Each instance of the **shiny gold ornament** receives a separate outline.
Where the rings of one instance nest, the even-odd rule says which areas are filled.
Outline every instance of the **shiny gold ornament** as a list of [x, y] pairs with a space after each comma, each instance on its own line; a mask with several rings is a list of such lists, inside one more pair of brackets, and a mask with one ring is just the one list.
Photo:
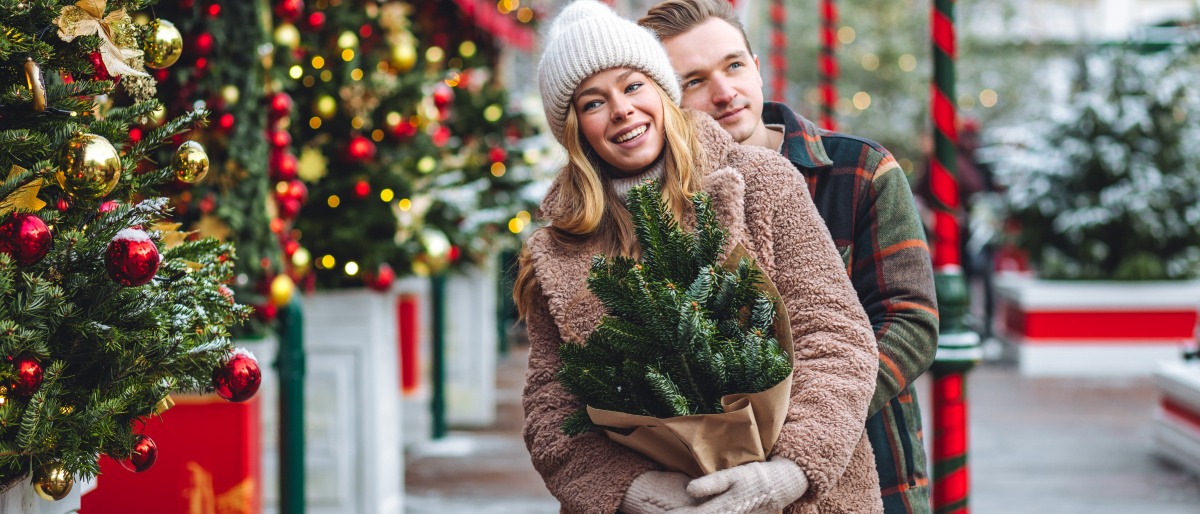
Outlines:
[[294, 269], [301, 273], [301, 275], [306, 274], [310, 269], [312, 263], [310, 252], [304, 248], [298, 248], [293, 254], [291, 258]]
[[38, 496], [47, 501], [57, 501], [66, 497], [71, 491], [73, 484], [73, 480], [69, 473], [58, 463], [48, 463], [35, 472], [33, 479], [34, 489]]
[[327, 174], [328, 164], [328, 159], [317, 149], [308, 145], [301, 152], [298, 160], [297, 171], [298, 177], [305, 181], [312, 183], [317, 182]]
[[183, 39], [179, 30], [169, 21], [162, 19], [156, 19], [149, 24], [149, 30], [142, 44], [145, 66], [156, 69], [161, 69], [169, 67], [177, 61], [182, 51]]
[[299, 31], [293, 24], [285, 22], [279, 25], [274, 32], [274, 39], [277, 44], [288, 49], [295, 49], [300, 43], [301, 35]]
[[286, 274], [280, 274], [273, 279], [270, 286], [270, 302], [279, 309], [285, 306], [291, 301], [295, 290], [295, 285], [292, 279]]
[[47, 106], [45, 86], [41, 70], [37, 63], [32, 60], [32, 58], [27, 58], [24, 67], [26, 81], [32, 96], [34, 110], [38, 112], [44, 112]]
[[417, 57], [417, 52], [413, 43], [406, 38], [400, 42], [392, 46], [390, 63], [398, 72], [403, 73], [410, 71], [415, 64]]
[[221, 96], [224, 102], [229, 105], [236, 104], [240, 98], [240, 90], [236, 86], [230, 85], [226, 85], [221, 90]]
[[188, 183], [195, 183], [203, 179], [209, 169], [209, 159], [204, 148], [198, 143], [194, 141], [187, 141], [179, 146], [171, 161], [171, 166], [178, 180]]
[[70, 139], [61, 151], [58, 157], [59, 168], [56, 174], [57, 182], [63, 190], [73, 197], [94, 200], [104, 197], [114, 189], [122, 174], [122, 164], [117, 150], [103, 137], [93, 134], [79, 133]]

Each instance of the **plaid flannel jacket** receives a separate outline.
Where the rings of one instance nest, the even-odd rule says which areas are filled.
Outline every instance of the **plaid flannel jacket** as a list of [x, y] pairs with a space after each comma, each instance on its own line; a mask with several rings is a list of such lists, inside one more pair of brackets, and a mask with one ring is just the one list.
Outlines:
[[876, 389], [870, 405], [866, 429], [875, 454], [886, 514], [930, 513], [929, 485], [919, 408], [912, 382], [930, 367], [937, 349], [938, 317], [929, 250], [907, 178], [891, 154], [874, 141], [821, 129], [783, 104], [766, 102], [763, 113], [764, 123], [784, 126], [782, 153], [804, 176], [819, 213], [827, 225], [857, 293], [873, 325], [879, 348], [879, 369]]

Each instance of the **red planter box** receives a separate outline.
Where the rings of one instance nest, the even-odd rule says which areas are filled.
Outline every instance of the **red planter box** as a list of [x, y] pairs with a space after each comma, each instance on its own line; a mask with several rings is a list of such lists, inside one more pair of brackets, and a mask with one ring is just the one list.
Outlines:
[[1048, 281], [1007, 274], [997, 280], [997, 333], [1015, 356], [1023, 374], [1035, 375], [1090, 376], [1150, 376], [1160, 361], [1179, 360], [1185, 346], [1195, 341], [1200, 301], [1200, 281], [1150, 282]]
[[176, 405], [162, 414], [162, 419], [151, 419], [144, 432], [154, 440], [159, 450], [157, 462], [143, 473], [132, 473], [108, 457], [101, 457], [101, 474], [97, 480], [97, 487], [83, 496], [81, 513], [164, 514], [259, 514], [262, 510], [262, 456], [260, 408], [257, 397], [243, 403], [230, 403], [214, 395], [198, 396], [173, 396]]

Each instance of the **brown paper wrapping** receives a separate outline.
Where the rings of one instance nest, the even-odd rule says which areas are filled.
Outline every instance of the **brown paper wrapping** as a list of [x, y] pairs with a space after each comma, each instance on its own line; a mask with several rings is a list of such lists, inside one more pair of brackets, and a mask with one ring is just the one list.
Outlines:
[[[790, 375], [768, 390], [755, 393], [737, 393], [724, 396], [720, 401], [726, 412], [661, 418], [586, 407], [591, 421], [601, 427], [611, 440], [637, 451], [668, 470], [681, 472], [696, 477], [749, 462], [765, 461], [778, 438], [789, 407], [792, 379]], [[767, 293], [776, 307], [775, 336], [790, 358], [793, 358], [793, 343], [787, 311], [775, 286], [765, 274], [758, 288]], [[723, 266], [727, 269], [735, 269], [740, 258], [750, 258], [748, 253], [740, 243], [733, 250]]]

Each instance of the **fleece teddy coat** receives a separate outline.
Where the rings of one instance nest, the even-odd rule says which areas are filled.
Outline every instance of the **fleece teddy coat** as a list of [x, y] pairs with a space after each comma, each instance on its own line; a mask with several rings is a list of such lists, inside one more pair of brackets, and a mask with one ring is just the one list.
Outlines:
[[[786, 509], [785, 513], [883, 513], [872, 452], [863, 428], [877, 373], [877, 349], [869, 321], [842, 267], [842, 261], [800, 178], [786, 159], [766, 149], [737, 144], [706, 114], [688, 111], [687, 120], [696, 125], [705, 155], [698, 162], [704, 188], [711, 196], [720, 221], [729, 232], [727, 252], [741, 242], [779, 289], [789, 313], [795, 345], [795, 369], [790, 410], [773, 453], [794, 460], [805, 473], [811, 485], [804, 496]], [[554, 378], [560, 364], [557, 351], [563, 340], [582, 341], [598, 324], [604, 312], [599, 300], [586, 289], [586, 278], [593, 255], [600, 252], [596, 241], [570, 246], [556, 243], [545, 228], [526, 240], [539, 290], [526, 317], [531, 348], [523, 400], [525, 413], [524, 438], [536, 468], [565, 513], [616, 513], [627, 488], [640, 473], [657, 468], [651, 461], [593, 431], [570, 439], [560, 430], [563, 419], [580, 405]], [[558, 217], [555, 185], [542, 205], [542, 216], [551, 220]]]

